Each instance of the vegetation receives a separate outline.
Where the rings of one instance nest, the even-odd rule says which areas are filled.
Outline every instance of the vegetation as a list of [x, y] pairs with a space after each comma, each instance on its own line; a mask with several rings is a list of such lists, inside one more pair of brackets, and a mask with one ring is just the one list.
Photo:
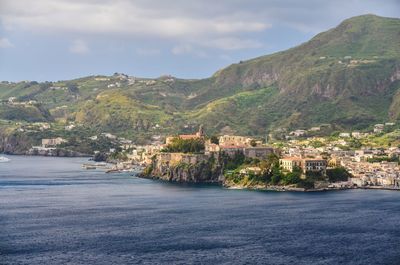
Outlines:
[[[314, 187], [314, 182], [320, 180], [325, 180], [324, 176], [317, 172], [313, 173], [308, 172], [305, 176], [300, 168], [296, 168], [291, 172], [284, 172], [279, 165], [279, 159], [275, 154], [271, 154], [266, 160], [250, 159], [245, 159], [239, 152], [232, 157], [223, 156], [225, 167], [225, 179], [227, 183], [232, 183], [236, 185], [240, 185], [244, 187], [274, 185], [288, 185], [296, 187], [310, 189]], [[242, 170], [251, 167], [256, 167], [260, 168], [261, 172], [255, 172], [249, 171], [242, 174]]]
[[[153, 80], [136, 78], [134, 83], [117, 74], [110, 76], [91, 76], [73, 80], [41, 83], [36, 82], [0, 83], [0, 119], [22, 122], [48, 121], [72, 121], [91, 128], [95, 132], [109, 132], [133, 139], [138, 142], [144, 142], [154, 135], [190, 130], [200, 124], [204, 124], [208, 133], [232, 132], [237, 134], [263, 136], [272, 128], [284, 127], [289, 129], [307, 127], [324, 123], [333, 124], [336, 130], [370, 128], [374, 123], [400, 120], [400, 82], [397, 71], [400, 67], [400, 54], [399, 37], [400, 19], [378, 17], [371, 14], [348, 19], [335, 28], [319, 34], [309, 41], [301, 45], [285, 51], [235, 64], [219, 71], [209, 78], [198, 80], [185, 80], [168, 77], [161, 77]], [[6, 103], [9, 97], [16, 97], [18, 101], [34, 100], [42, 104], [24, 107]], [[350, 148], [359, 146], [359, 141], [353, 141]], [[313, 145], [317, 146], [321, 144], [316, 141]], [[398, 138], [396, 144], [400, 144]]]
[[376, 156], [372, 158], [367, 158], [367, 162], [372, 163], [378, 162], [379, 163], [384, 161], [389, 162], [394, 162], [399, 163], [399, 157], [397, 156]]
[[344, 168], [342, 167], [336, 167], [338, 168], [329, 169], [328, 168], [326, 173], [330, 182], [346, 181], [353, 176]]
[[178, 137], [177, 137], [173, 139], [171, 143], [166, 146], [162, 151], [165, 152], [173, 152], [192, 153], [199, 153], [205, 150], [204, 140], [200, 138], [192, 139], [182, 139]]

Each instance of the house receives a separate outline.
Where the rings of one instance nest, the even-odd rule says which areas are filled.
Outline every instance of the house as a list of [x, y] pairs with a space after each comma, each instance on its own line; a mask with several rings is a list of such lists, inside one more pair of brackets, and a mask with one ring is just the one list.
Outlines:
[[327, 162], [325, 159], [319, 158], [305, 158], [307, 159], [303, 159], [302, 164], [303, 173], [310, 172], [322, 172], [324, 176], [326, 172]]
[[117, 138], [118, 137], [110, 133], [102, 133], [103, 136], [107, 138], [112, 140], [116, 140]]
[[221, 150], [219, 145], [217, 144], [212, 143], [209, 141], [208, 140], [205, 144], [205, 152], [206, 154], [215, 153], [219, 152]]
[[46, 148], [47, 147], [52, 146], [56, 146], [63, 143], [67, 142], [66, 140], [60, 137], [56, 137], [58, 138], [44, 139], [42, 139], [42, 147]]
[[279, 160], [279, 163], [282, 168], [283, 169], [287, 171], [291, 172], [297, 167], [299, 167], [300, 169], [302, 160], [300, 157], [286, 157]]
[[70, 124], [66, 126], [65, 125], [65, 130], [69, 131], [73, 130], [76, 126], [74, 124]]
[[242, 174], [246, 174], [244, 175], [251, 174], [260, 175], [262, 171], [263, 170], [259, 167], [246, 167], [248, 168], [241, 169], [239, 173]]
[[309, 158], [291, 157], [287, 157], [279, 160], [280, 165], [283, 169], [287, 171], [292, 172], [294, 168], [298, 167], [302, 169], [303, 173], [310, 172], [322, 172], [325, 176], [327, 166], [327, 162], [325, 159], [319, 158]]
[[308, 130], [310, 131], [317, 132], [315, 131], [319, 131], [322, 129], [319, 127], [312, 127]]
[[349, 138], [351, 136], [350, 133], [344, 132], [342, 133], [341, 134], [340, 132], [339, 137], [344, 138]]
[[375, 133], [379, 133], [383, 132], [384, 126], [384, 124], [375, 124], [374, 127], [374, 131]]
[[219, 140], [219, 144], [223, 146], [250, 146], [251, 143], [253, 139], [248, 137], [242, 136], [222, 135], [224, 136], [220, 136]]
[[306, 135], [307, 131], [305, 130], [297, 130], [293, 131], [289, 133], [290, 135], [298, 137]]
[[355, 151], [354, 160], [357, 162], [365, 161], [370, 158], [373, 158], [374, 155], [373, 150], [365, 149], [361, 149], [363, 150], [357, 150]]
[[358, 139], [362, 138], [362, 134], [361, 133], [357, 131], [353, 131], [351, 134], [351, 136]]

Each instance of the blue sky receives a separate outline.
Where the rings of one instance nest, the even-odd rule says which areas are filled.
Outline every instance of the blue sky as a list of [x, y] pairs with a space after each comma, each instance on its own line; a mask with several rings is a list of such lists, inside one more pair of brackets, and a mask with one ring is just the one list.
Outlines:
[[390, 17], [400, 17], [400, 0], [249, 0], [98, 0], [0, 0], [0, 80], [16, 81], [23, 80], [52, 81], [69, 79], [96, 74], [104, 74], [109, 75], [118, 72], [140, 77], [156, 77], [167, 74], [183, 78], [198, 78], [207, 77], [229, 64], [286, 49], [306, 41], [316, 34], [335, 26], [345, 19], [353, 16], [370, 13]]

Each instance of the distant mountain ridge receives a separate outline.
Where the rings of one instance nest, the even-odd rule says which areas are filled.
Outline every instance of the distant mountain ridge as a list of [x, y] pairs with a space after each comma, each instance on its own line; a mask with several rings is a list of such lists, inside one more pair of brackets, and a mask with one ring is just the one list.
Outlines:
[[[337, 27], [317, 35], [309, 41], [291, 49], [234, 64], [217, 72], [210, 78], [198, 80], [185, 80], [166, 76], [152, 80], [115, 75], [110, 77], [98, 76], [87, 77], [75, 80], [50, 83], [26, 83], [8, 84], [4, 82], [0, 85], [0, 99], [6, 100], [10, 97], [41, 102], [40, 110], [47, 109], [51, 115], [50, 119], [66, 119], [95, 128], [100, 131], [146, 135], [188, 131], [199, 124], [204, 124], [210, 134], [228, 130], [235, 133], [253, 135], [263, 135], [272, 129], [281, 128], [304, 128], [325, 123], [334, 124], [340, 128], [362, 129], [379, 122], [399, 120], [400, 113], [400, 18], [386, 18], [373, 15], [363, 15], [345, 20]], [[0, 118], [9, 119], [5, 114], [5, 105], [0, 110]], [[29, 120], [25, 115], [21, 120]]]

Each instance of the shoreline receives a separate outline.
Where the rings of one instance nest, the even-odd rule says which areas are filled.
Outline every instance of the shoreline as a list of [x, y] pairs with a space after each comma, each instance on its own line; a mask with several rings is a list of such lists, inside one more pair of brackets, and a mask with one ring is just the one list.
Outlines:
[[355, 188], [342, 188], [344, 187], [338, 188], [319, 188], [309, 189], [293, 187], [281, 186], [277, 186], [257, 187], [253, 187], [233, 186], [228, 186], [222, 185], [223, 188], [233, 190], [239, 190], [260, 191], [265, 191], [286, 192], [320, 192], [337, 191], [342, 190], [357, 189]]
[[356, 187], [358, 186], [350, 187], [333, 187], [317, 188], [309, 189], [293, 187], [285, 186], [260, 186], [262, 185], [251, 187], [247, 187], [236, 185], [226, 185], [222, 182], [183, 182], [171, 181], [167, 180], [154, 176], [146, 176], [141, 173], [134, 175], [139, 178], [147, 179], [155, 181], [159, 181], [169, 183], [179, 184], [198, 185], [213, 185], [218, 186], [224, 189], [231, 190], [237, 190], [260, 191], [264, 191], [287, 192], [329, 192], [333, 191], [354, 190], [360, 189], [367, 190], [381, 190], [400, 191], [400, 188], [395, 188], [376, 186]]
[[53, 155], [35, 154], [30, 154], [24, 153], [20, 154], [6, 153], [0, 153], [0, 156], [19, 156], [36, 157], [51, 157], [68, 158], [92, 158], [93, 156], [88, 154], [74, 155], [63, 156], [57, 155]]

